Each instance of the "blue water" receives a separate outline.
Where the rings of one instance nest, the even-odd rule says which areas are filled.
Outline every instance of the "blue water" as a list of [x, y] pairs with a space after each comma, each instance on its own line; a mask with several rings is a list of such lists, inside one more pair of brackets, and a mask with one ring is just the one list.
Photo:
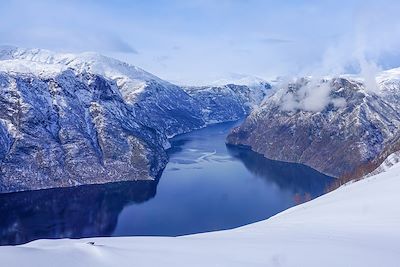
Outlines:
[[233, 228], [268, 218], [285, 209], [322, 194], [325, 188], [333, 179], [303, 165], [271, 161], [245, 148], [229, 147], [225, 146], [225, 138], [229, 130], [238, 123], [232, 122], [213, 126], [176, 137], [171, 140], [172, 147], [168, 152], [171, 159], [159, 180], [117, 183], [102, 185], [83, 186], [74, 188], [44, 190], [0, 195], [0, 244], [18, 244], [41, 238], [59, 238], [68, 237], [73, 238], [99, 236], [156, 235], [172, 236]]

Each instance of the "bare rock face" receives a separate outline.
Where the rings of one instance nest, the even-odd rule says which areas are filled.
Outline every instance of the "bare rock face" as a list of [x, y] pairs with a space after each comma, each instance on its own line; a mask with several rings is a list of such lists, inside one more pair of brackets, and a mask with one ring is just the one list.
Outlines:
[[369, 91], [359, 79], [345, 77], [314, 81], [307, 79], [301, 79], [284, 86], [248, 117], [242, 125], [232, 130], [226, 140], [229, 144], [246, 146], [270, 159], [300, 163], [307, 165], [325, 174], [336, 177], [349, 173], [360, 166], [375, 159], [385, 148], [394, 137], [400, 126], [399, 95], [400, 89], [398, 81], [400, 70], [389, 75], [383, 74], [378, 78], [378, 88]]
[[29, 74], [18, 74], [0, 73], [0, 192], [6, 192], [78, 185], [142, 179], [153, 179], [164, 167], [167, 161], [167, 156], [163, 149], [163, 140], [156, 131], [142, 124], [135, 118], [133, 109], [124, 102], [116, 85], [100, 76], [91, 74], [78, 75], [69, 70], [50, 78], [42, 78]]

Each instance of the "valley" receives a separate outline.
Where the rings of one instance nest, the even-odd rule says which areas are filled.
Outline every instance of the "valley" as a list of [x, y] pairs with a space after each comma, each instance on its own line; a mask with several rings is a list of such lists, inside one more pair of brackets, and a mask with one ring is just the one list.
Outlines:
[[63, 188], [4, 194], [0, 194], [0, 211], [3, 219], [0, 223], [0, 245], [21, 244], [38, 239], [59, 238], [79, 238], [103, 236], [175, 236], [229, 229], [264, 220], [288, 208], [321, 195], [333, 179], [303, 165], [267, 160], [261, 155], [247, 149], [225, 146], [225, 139], [231, 128], [242, 122], [237, 121], [213, 125], [190, 133], [179, 135], [171, 139], [171, 147], [168, 151], [169, 161], [160, 177], [153, 181], [137, 181], [103, 184], [105, 185], [85, 185], [73, 188]]
[[353, 0], [346, 1], [172, 0], [131, 1], [7, 0], [0, 3], [0, 267], [343, 267], [400, 267], [400, 87], [400, 0], [373, 1]]

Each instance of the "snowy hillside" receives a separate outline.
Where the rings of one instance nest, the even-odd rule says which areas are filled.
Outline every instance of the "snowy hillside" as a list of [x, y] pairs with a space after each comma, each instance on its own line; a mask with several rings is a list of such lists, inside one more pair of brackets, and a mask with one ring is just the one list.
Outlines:
[[368, 176], [376, 175], [377, 174], [387, 171], [388, 169], [393, 167], [394, 165], [399, 163], [400, 161], [400, 151], [396, 151], [388, 156], [377, 168], [367, 175]]
[[[103, 76], [116, 81], [118, 86], [124, 89], [125, 93], [129, 93], [138, 94], [143, 90], [147, 82], [152, 81], [156, 81], [164, 84], [168, 84], [168, 82], [164, 81], [153, 75], [139, 68], [112, 58], [107, 57], [97, 53], [89, 52], [79, 54], [65, 53], [56, 53], [48, 50], [40, 49], [28, 49], [13, 47], [4, 47], [0, 47], [0, 60], [4, 61], [9, 60], [21, 60], [24, 64], [27, 62], [38, 63], [42, 63], [55, 71], [59, 72], [63, 68], [72, 68], [79, 72], [83, 72], [86, 71]], [[31, 64], [30, 71], [37, 72], [41, 71], [41, 67], [34, 68]]]
[[245, 85], [246, 86], [253, 87], [262, 86], [270, 83], [261, 78], [255, 76], [240, 74], [232, 74], [227, 77], [221, 78], [210, 83], [210, 86], [223, 86], [227, 84]]
[[124, 62], [95, 53], [90, 52], [78, 54], [72, 54], [56, 53], [51, 51], [40, 49], [29, 49], [10, 47], [3, 47], [0, 51], [0, 70], [8, 72], [27, 73], [32, 73], [41, 77], [53, 76], [67, 69], [71, 69], [77, 74], [89, 73], [101, 76], [116, 83], [125, 102], [133, 107], [136, 117], [140, 119], [145, 125], [157, 129], [162, 133], [169, 136], [190, 131], [204, 126], [205, 124], [201, 114], [200, 108], [196, 101], [192, 98], [179, 87], [163, 80], [135, 66], [130, 65]]
[[[245, 117], [264, 97], [264, 89], [230, 85], [230, 94], [223, 96], [216, 91], [203, 91], [207, 94], [190, 94], [178, 86], [165, 81], [139, 68], [117, 60], [94, 53], [69, 54], [57, 53], [46, 50], [9, 47], [0, 47], [0, 192], [8, 192], [85, 184], [112, 182], [125, 180], [154, 179], [164, 167], [167, 161], [165, 150], [169, 145], [167, 138], [204, 127], [212, 123], [236, 120]], [[234, 103], [234, 106], [214, 105], [204, 106], [212, 101], [223, 103]], [[205, 110], [218, 115], [212, 117], [207, 115]], [[17, 172], [19, 179], [14, 179]]]
[[256, 85], [244, 85], [228, 84], [217, 86], [194, 86], [182, 87], [185, 91], [200, 103], [203, 117], [208, 124], [226, 121], [229, 120], [236, 120], [244, 117], [257, 108], [260, 103], [269, 95], [272, 90], [271, 86], [267, 83], [259, 83]]
[[51, 77], [43, 78], [30, 73], [10, 73], [0, 72], [0, 193], [7, 192], [110, 182], [143, 179], [154, 179], [165, 166], [167, 157], [163, 147], [165, 141], [161, 135], [148, 127], [135, 117], [132, 107], [124, 102], [115, 84], [100, 76], [87, 73], [78, 76], [69, 69]]
[[398, 191], [400, 184], [400, 165], [396, 164], [383, 173], [340, 188], [319, 198], [285, 211], [265, 221], [231, 230], [173, 238], [160, 237], [93, 238], [78, 240], [40, 240], [25, 245], [13, 247], [0, 247], [0, 257], [4, 266], [31, 266], [125, 266], [168, 266], [279, 266], [283, 267], [316, 266], [377, 266], [396, 267], [400, 261], [400, 229], [400, 206], [395, 204], [400, 201]]
[[346, 75], [332, 78], [302, 78], [281, 84], [276, 92], [251, 114], [241, 126], [233, 130], [227, 139], [229, 143], [250, 146], [253, 150], [262, 154], [271, 159], [293, 162], [303, 163], [326, 174], [337, 177], [351, 172], [358, 167], [375, 159], [385, 149], [387, 144], [396, 137], [396, 133], [400, 128], [400, 71], [395, 69], [383, 72], [377, 77], [375, 87], [372, 87], [359, 77]]
[[[158, 130], [169, 137], [203, 127], [208, 124], [218, 122], [228, 121], [240, 118], [246, 115], [263, 100], [265, 88], [269, 87], [268, 83], [262, 80], [253, 80], [250, 85], [241, 87], [230, 95], [228, 101], [237, 102], [237, 110], [246, 109], [246, 113], [240, 115], [237, 111], [234, 117], [228, 110], [225, 114], [222, 106], [215, 106], [213, 112], [218, 112], [220, 115], [218, 120], [210, 119], [205, 114], [204, 97], [196, 94], [190, 95], [180, 87], [163, 80], [137, 67], [118, 60], [95, 53], [90, 52], [78, 54], [64, 53], [58, 53], [41, 49], [28, 49], [2, 46], [0, 50], [0, 71], [22, 73], [31, 73], [44, 78], [54, 76], [68, 69], [72, 69], [75, 73], [80, 74], [86, 72], [104, 77], [116, 83], [124, 100], [133, 107], [136, 116], [145, 124], [150, 127]], [[205, 97], [214, 99], [220, 97], [219, 93], [214, 94], [210, 93]], [[236, 99], [240, 98], [240, 102]]]

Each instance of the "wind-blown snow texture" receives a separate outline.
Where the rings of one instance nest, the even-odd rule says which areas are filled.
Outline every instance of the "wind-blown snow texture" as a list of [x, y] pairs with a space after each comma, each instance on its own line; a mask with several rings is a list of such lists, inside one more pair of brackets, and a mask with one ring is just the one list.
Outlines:
[[176, 86], [138, 68], [108, 57], [93, 53], [73, 54], [59, 54], [45, 50], [3, 47], [0, 52], [0, 192], [6, 192], [45, 188], [141, 179], [154, 179], [166, 165], [167, 157], [164, 149], [168, 147], [168, 137], [203, 127], [210, 123], [227, 121], [237, 119], [249, 113], [252, 107], [260, 102], [265, 88], [253, 88], [261, 92], [249, 93], [249, 88], [244, 86], [223, 100], [236, 104], [234, 112], [231, 112], [231, 107], [221, 110], [223, 106], [212, 107], [210, 112], [219, 114], [218, 118], [210, 118], [204, 114], [204, 102], [207, 97], [214, 99], [221, 98], [215, 92], [207, 92], [200, 97], [196, 94], [189, 94], [180, 87]]
[[312, 267], [329, 266], [379, 266], [396, 267], [400, 261], [400, 229], [400, 212], [398, 188], [400, 187], [400, 165], [396, 164], [380, 174], [345, 186], [311, 201], [287, 210], [267, 220], [232, 230], [178, 237], [151, 237], [95, 238], [76, 240], [39, 240], [25, 245], [12, 247], [0, 247], [0, 256], [3, 265], [8, 267], [19, 266], [41, 267], [52, 266], [130, 266], [134, 265], [139, 267], [152, 266], [274, 266], [287, 267], [308, 266]]
[[326, 174], [337, 177], [351, 172], [358, 167], [373, 160], [384, 150], [386, 145], [394, 138], [400, 127], [400, 69], [395, 69], [381, 73], [378, 79], [379, 91], [367, 90], [363, 82], [355, 77], [346, 76], [315, 81], [308, 78], [300, 79], [282, 87], [247, 118], [243, 124], [231, 132], [227, 139], [227, 143], [247, 146], [271, 159], [302, 163], [312, 167]]

